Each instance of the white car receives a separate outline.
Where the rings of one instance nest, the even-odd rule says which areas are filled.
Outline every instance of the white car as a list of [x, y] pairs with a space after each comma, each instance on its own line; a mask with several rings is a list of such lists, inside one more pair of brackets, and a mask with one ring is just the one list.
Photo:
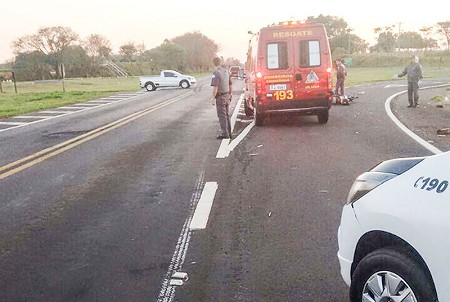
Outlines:
[[148, 91], [153, 91], [161, 87], [180, 87], [184, 89], [188, 88], [196, 83], [196, 78], [192, 76], [182, 74], [176, 71], [170, 70], [162, 70], [159, 75], [147, 76], [143, 76], [139, 77], [139, 83], [141, 88], [145, 88]]
[[376, 301], [380, 302], [397, 301], [411, 302], [436, 301], [450, 301], [450, 151], [437, 155], [420, 158], [404, 158], [385, 161], [358, 177], [350, 190], [347, 203], [344, 207], [338, 232], [339, 251], [338, 256], [342, 277], [350, 288], [350, 301]]

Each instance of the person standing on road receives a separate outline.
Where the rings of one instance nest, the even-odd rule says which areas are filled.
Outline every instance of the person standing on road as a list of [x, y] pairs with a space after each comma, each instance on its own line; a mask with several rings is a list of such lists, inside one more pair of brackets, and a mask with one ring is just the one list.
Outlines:
[[232, 97], [232, 82], [228, 70], [222, 67], [220, 58], [216, 57], [213, 59], [213, 63], [216, 68], [212, 76], [211, 86], [213, 87], [212, 96], [211, 102], [213, 106], [216, 105], [217, 114], [219, 121], [221, 129], [221, 134], [216, 138], [219, 139], [232, 138], [231, 133], [231, 123], [229, 113], [229, 105], [231, 101]]
[[409, 103], [408, 108], [413, 108], [417, 107], [419, 98], [419, 87], [418, 82], [423, 78], [422, 73], [422, 69], [417, 56], [411, 55], [411, 60], [410, 64], [406, 66], [402, 73], [398, 74], [398, 78], [407, 75], [408, 89], [408, 99]]
[[335, 90], [335, 94], [338, 95], [344, 96], [345, 95], [344, 88], [345, 79], [347, 75], [347, 69], [345, 65], [343, 64], [341, 59], [338, 59], [335, 61], [336, 65], [336, 76], [337, 78]]

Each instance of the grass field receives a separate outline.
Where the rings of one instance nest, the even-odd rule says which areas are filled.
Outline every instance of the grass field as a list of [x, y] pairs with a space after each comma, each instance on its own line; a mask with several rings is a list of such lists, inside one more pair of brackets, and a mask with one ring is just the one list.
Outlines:
[[37, 111], [76, 103], [105, 96], [111, 95], [118, 92], [137, 91], [140, 89], [137, 77], [126, 77], [122, 78], [115, 78], [65, 79], [64, 82], [60, 80], [25, 82], [17, 82], [17, 92], [16, 94], [14, 84], [10, 82], [2, 83], [2, 87], [3, 93], [0, 93], [0, 118], [8, 117]]
[[[125, 77], [121, 78], [113, 78], [65, 79], [64, 82], [59, 80], [45, 81], [23, 82], [17, 83], [17, 94], [15, 90], [13, 83], [6, 82], [2, 83], [2, 87], [3, 93], [0, 93], [0, 118], [8, 117], [37, 111], [85, 101], [121, 92], [134, 91], [139, 91], [140, 89], [137, 77]], [[346, 82], [345, 86], [354, 86], [360, 84], [378, 81], [393, 80], [393, 75], [401, 72], [404, 67], [381, 67], [379, 68], [348, 68], [349, 73]], [[423, 67], [424, 78], [435, 78], [450, 77], [450, 69], [439, 69], [435, 67], [431, 68]], [[210, 76], [206, 74], [194, 75], [198, 78]], [[404, 78], [399, 81], [406, 81]]]

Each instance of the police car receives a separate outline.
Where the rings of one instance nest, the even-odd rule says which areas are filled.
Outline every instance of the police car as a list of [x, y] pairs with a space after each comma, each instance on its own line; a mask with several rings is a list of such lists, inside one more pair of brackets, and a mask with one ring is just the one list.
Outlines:
[[381, 302], [396, 301], [450, 301], [450, 186], [450, 152], [440, 154], [421, 158], [402, 158], [385, 161], [357, 178], [350, 190], [347, 203], [343, 208], [338, 234], [339, 251], [338, 256], [342, 277], [350, 288], [350, 301], [377, 301]]

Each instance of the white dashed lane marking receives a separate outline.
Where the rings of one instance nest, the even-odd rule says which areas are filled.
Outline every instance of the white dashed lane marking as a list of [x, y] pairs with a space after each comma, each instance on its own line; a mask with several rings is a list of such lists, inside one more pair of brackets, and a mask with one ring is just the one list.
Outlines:
[[[91, 109], [115, 103], [129, 99], [144, 93], [145, 92], [138, 92], [134, 93], [130, 93], [120, 94], [113, 96], [106, 97], [99, 99], [95, 100], [91, 100], [84, 103], [73, 104], [69, 106], [64, 106], [56, 108], [49, 110], [45, 110], [33, 113], [33, 115], [26, 115], [18, 116], [7, 118], [0, 120], [0, 132], [16, 128], [25, 126], [50, 119]], [[23, 121], [27, 119], [30, 121]], [[38, 114], [45, 114], [41, 115]]]

